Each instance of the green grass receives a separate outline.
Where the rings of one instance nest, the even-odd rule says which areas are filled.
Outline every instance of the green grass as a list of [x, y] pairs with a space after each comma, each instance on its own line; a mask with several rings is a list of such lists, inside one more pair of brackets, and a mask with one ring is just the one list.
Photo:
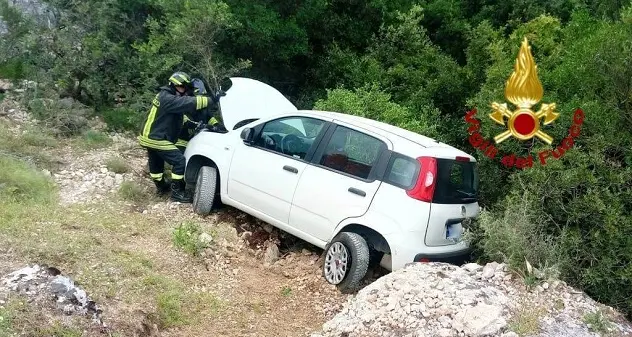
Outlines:
[[82, 337], [83, 334], [82, 330], [74, 328], [68, 327], [63, 326], [59, 321], [55, 321], [52, 326], [44, 328], [39, 329], [40, 336], [44, 337], [44, 336], [67, 337]]
[[108, 170], [118, 174], [121, 174], [126, 173], [130, 171], [130, 168], [126, 161], [122, 158], [118, 157], [110, 157], [106, 162], [106, 166]]
[[153, 195], [145, 188], [138, 183], [133, 181], [124, 181], [119, 188], [118, 191], [119, 196], [124, 200], [139, 203], [147, 202], [153, 200]]
[[159, 294], [156, 299], [157, 305], [157, 314], [161, 329], [164, 328], [176, 327], [189, 324], [190, 322], [184, 312], [183, 308], [185, 300], [182, 294], [177, 291], [171, 291]]
[[184, 284], [162, 275], [154, 274], [145, 277], [141, 282], [142, 288], [155, 294], [155, 303], [156, 309], [155, 316], [155, 320], [162, 329], [177, 327], [192, 324], [196, 324], [210, 315], [218, 314], [224, 305], [213, 293], [199, 292], [193, 292]]
[[289, 297], [292, 293], [292, 289], [288, 286], [284, 286], [281, 290], [281, 294], [286, 297]]
[[48, 204], [52, 203], [55, 199], [56, 195], [56, 188], [54, 182], [48, 177], [31, 165], [12, 157], [6, 156], [0, 156], [0, 194], [5, 200], [9, 200], [20, 203], [29, 203], [33, 202], [37, 203]]
[[83, 133], [82, 138], [81, 144], [84, 148], [93, 149], [97, 149], [106, 147], [110, 146], [113, 142], [111, 138], [106, 134], [99, 131], [89, 130]]
[[1, 103], [4, 99], [6, 95], [4, 93], [0, 93], [0, 101]]
[[[140, 232], [145, 237], [161, 238], [166, 244], [169, 239], [168, 233], [156, 226], [155, 220], [139, 213], [123, 213], [111, 216], [118, 208], [115, 204], [93, 209], [82, 206], [61, 207], [50, 205], [46, 208], [6, 201], [0, 201], [0, 246], [14, 248], [14, 252], [25, 259], [57, 267], [69, 275], [88, 292], [89, 296], [99, 303], [115, 298], [129, 306], [142, 306], [154, 304], [156, 321], [162, 328], [196, 324], [220, 311], [224, 304], [211, 293], [193, 291], [180, 277], [168, 270], [138, 244], [136, 238]], [[77, 331], [39, 322], [40, 329], [31, 336], [74, 336]], [[14, 314], [9, 315], [5, 310], [1, 315], [6, 318], [0, 325], [0, 336], [9, 336], [14, 326], [11, 320]], [[28, 316], [24, 316], [20, 321], [26, 320]]]
[[17, 335], [13, 327], [14, 321], [17, 315], [17, 311], [14, 307], [16, 302], [9, 302], [4, 308], [0, 308], [0, 336], [12, 336]]
[[201, 227], [199, 224], [192, 222], [188, 221], [179, 225], [173, 232], [173, 236], [172, 240], [175, 247], [191, 255], [195, 256], [199, 256], [201, 253], [208, 245], [200, 241], [199, 237], [203, 232]]

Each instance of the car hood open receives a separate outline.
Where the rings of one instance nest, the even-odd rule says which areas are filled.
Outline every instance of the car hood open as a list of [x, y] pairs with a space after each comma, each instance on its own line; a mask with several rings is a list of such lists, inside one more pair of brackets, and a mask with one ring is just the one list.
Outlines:
[[219, 104], [224, 125], [227, 130], [233, 130], [237, 124], [245, 120], [260, 119], [287, 112], [297, 111], [296, 107], [276, 89], [269, 85], [253, 79], [238, 77], [230, 77], [232, 85], [226, 91], [226, 96], [220, 98]]

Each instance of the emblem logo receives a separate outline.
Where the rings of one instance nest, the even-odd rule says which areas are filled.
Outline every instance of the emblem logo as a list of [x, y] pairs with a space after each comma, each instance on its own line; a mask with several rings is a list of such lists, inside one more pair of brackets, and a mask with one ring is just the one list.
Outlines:
[[521, 169], [531, 168], [538, 159], [542, 166], [546, 165], [549, 159], [559, 159], [574, 146], [575, 140], [579, 137], [585, 117], [583, 110], [579, 107], [574, 111], [572, 122], [567, 135], [553, 148], [542, 148], [535, 157], [531, 152], [525, 156], [520, 156], [515, 153], [500, 154], [497, 145], [512, 136], [519, 140], [529, 140], [536, 137], [549, 145], [553, 143], [553, 138], [540, 129], [542, 125], [550, 124], [560, 116], [556, 111], [556, 103], [543, 103], [538, 111], [534, 112], [531, 108], [539, 103], [543, 96], [543, 88], [537, 74], [537, 68], [528, 41], [524, 38], [515, 61], [514, 69], [506, 83], [505, 92], [505, 98], [516, 107], [510, 109], [506, 103], [491, 102], [492, 113], [488, 115], [491, 120], [506, 127], [507, 130], [497, 135], [493, 140], [489, 140], [481, 134], [481, 121], [476, 118], [477, 111], [475, 107], [466, 112], [465, 120], [468, 125], [468, 140], [472, 147], [481, 151], [490, 159], [494, 159], [500, 155], [503, 158], [499, 162], [506, 167], [515, 167]]
[[543, 87], [537, 75], [537, 67], [531, 53], [531, 49], [525, 36], [518, 54], [513, 72], [507, 82], [505, 90], [505, 98], [516, 106], [515, 110], [510, 110], [505, 103], [500, 104], [494, 101], [491, 106], [494, 112], [488, 115], [492, 120], [501, 125], [505, 126], [505, 116], [508, 120], [507, 124], [508, 130], [494, 137], [496, 145], [512, 136], [520, 140], [529, 140], [535, 136], [548, 144], [552, 144], [553, 138], [540, 129], [541, 118], [543, 125], [548, 125], [558, 118], [559, 114], [555, 112], [556, 103], [544, 104], [535, 113], [530, 109], [541, 100], [543, 95]]

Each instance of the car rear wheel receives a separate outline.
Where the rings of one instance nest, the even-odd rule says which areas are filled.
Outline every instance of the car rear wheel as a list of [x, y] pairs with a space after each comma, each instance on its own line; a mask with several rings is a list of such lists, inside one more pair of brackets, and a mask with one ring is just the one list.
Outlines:
[[217, 169], [214, 167], [208, 166], [204, 166], [199, 169], [196, 183], [193, 204], [194, 212], [201, 215], [206, 215], [210, 213], [215, 202], [217, 179]]
[[361, 282], [367, 272], [370, 257], [369, 250], [366, 240], [358, 234], [350, 232], [341, 232], [336, 236], [326, 248], [323, 261], [323, 275], [328, 283], [336, 285], [340, 292], [347, 294], [354, 292], [361, 287]]

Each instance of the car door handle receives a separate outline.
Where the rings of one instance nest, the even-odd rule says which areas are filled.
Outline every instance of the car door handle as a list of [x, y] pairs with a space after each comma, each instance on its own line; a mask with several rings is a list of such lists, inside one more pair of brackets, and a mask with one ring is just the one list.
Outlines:
[[352, 193], [353, 193], [362, 197], [364, 197], [366, 196], [366, 192], [363, 191], [355, 188], [353, 187], [351, 187], [347, 190]]
[[298, 173], [298, 169], [295, 168], [287, 165], [286, 165], [282, 167], [284, 168], [283, 169], [290, 172], [294, 173]]

